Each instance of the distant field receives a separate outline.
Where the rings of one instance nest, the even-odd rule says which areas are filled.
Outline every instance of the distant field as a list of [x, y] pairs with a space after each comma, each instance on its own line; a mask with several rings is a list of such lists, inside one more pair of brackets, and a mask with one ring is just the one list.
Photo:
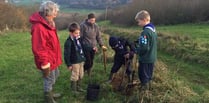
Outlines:
[[39, 3], [43, 0], [13, 0], [14, 2], [14, 4], [19, 5], [34, 5], [34, 3]]
[[177, 25], [161, 26], [157, 26], [157, 31], [159, 32], [170, 33], [174, 35], [177, 34], [181, 35], [185, 35], [190, 36], [195, 39], [202, 42], [207, 42], [209, 38], [209, 24], [207, 21], [206, 23], [202, 23], [190, 24], [181, 24]]
[[61, 5], [61, 11], [67, 13], [76, 13], [87, 14], [93, 12], [94, 13], [98, 13], [96, 14], [100, 13], [103, 13], [104, 11], [105, 10], [93, 9], [80, 9], [72, 8], [62, 7]]
[[[67, 5], [60, 5], [60, 8], [61, 12], [70, 13], [77, 13], [86, 14], [90, 12], [97, 13], [102, 13], [106, 10], [98, 9], [88, 9], [82, 8], [84, 9], [71, 8]], [[43, 0], [20, 0], [16, 2], [13, 4], [20, 5], [34, 5], [34, 3], [38, 3], [37, 4], [41, 2]]]

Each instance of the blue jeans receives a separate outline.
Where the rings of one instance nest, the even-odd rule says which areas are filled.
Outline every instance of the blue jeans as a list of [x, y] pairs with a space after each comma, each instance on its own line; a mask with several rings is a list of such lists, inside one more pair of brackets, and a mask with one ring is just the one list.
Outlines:
[[60, 73], [59, 74], [59, 69], [58, 68], [50, 72], [49, 76], [47, 77], [43, 77], [44, 85], [44, 92], [48, 92], [52, 91], [53, 87], [54, 83], [55, 85], [56, 80], [58, 77]]

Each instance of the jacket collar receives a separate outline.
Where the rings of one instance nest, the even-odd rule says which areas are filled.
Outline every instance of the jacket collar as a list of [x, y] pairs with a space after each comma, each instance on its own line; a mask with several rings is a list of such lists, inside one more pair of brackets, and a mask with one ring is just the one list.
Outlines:
[[143, 27], [143, 30], [147, 28], [148, 29], [149, 29], [154, 32], [156, 32], [154, 25], [151, 23], [148, 24]]

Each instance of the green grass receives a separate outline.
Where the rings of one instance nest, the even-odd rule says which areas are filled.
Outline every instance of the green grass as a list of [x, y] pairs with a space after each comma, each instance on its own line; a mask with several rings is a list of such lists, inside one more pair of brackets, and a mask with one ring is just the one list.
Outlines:
[[[60, 11], [63, 12], [68, 13], [72, 13], [87, 14], [93, 12], [93, 13], [97, 13], [98, 14], [99, 13], [100, 14], [105, 12], [105, 10], [99, 9], [81, 9], [73, 8], [69, 8], [69, 5], [60, 5]], [[34, 5], [34, 3], [38, 4], [41, 3], [42, 0], [33, 0], [35, 1], [27, 0], [22, 0], [19, 2], [15, 3], [15, 5], [24, 6], [29, 6]]]
[[99, 10], [95, 9], [80, 9], [72, 8], [62, 7], [61, 10], [62, 12], [69, 13], [77, 13], [84, 14], [93, 13], [97, 13], [98, 14], [99, 13], [100, 14], [104, 12], [104, 10], [101, 10], [97, 9]]
[[[208, 92], [209, 90], [209, 85], [208, 80], [209, 82], [208, 74], [209, 76], [208, 68], [207, 66], [193, 62], [182, 60], [181, 58], [175, 57], [175, 54], [172, 56], [165, 52], [167, 51], [161, 50], [163, 51], [159, 51], [158, 58], [158, 59], [163, 61], [164, 63], [168, 65], [168, 69], [175, 74], [175, 76], [188, 83], [188, 84], [192, 89], [193, 90], [200, 95], [201, 95]], [[209, 37], [208, 33], [209, 31], [208, 27], [209, 25], [206, 23], [199, 23], [195, 24], [182, 24], [178, 25], [162, 26], [156, 26], [158, 32], [167, 34], [172, 35], [178, 35], [187, 36], [191, 37], [193, 42], [197, 42], [198, 45], [208, 43], [208, 39]], [[125, 34], [125, 37], [131, 37], [132, 39], [136, 39], [136, 38], [139, 34], [142, 28], [138, 27], [133, 27], [129, 28], [125, 27], [121, 27], [111, 26], [110, 22], [107, 21], [99, 23], [106, 29], [111, 31], [111, 35], [121, 35]], [[202, 57], [205, 55], [197, 55]], [[171, 47], [173, 46], [171, 45], [167, 45]], [[202, 51], [198, 51], [196, 52], [200, 52]], [[198, 101], [197, 97], [196, 100]], [[138, 35], [137, 33], [138, 30]]]
[[168, 65], [170, 70], [177, 74], [178, 76], [187, 81], [189, 81], [189, 83], [195, 91], [201, 94], [202, 93], [209, 90], [209, 85], [208, 80], [209, 82], [209, 77], [206, 75], [209, 75], [208, 68], [205, 66], [197, 64], [194, 64], [177, 59], [171, 56], [161, 52], [158, 52], [159, 55], [158, 58]]
[[[0, 89], [1, 89], [0, 96], [0, 103], [39, 103], [43, 102], [43, 83], [40, 72], [36, 68], [34, 64], [33, 57], [31, 49], [31, 36], [29, 32], [25, 33], [20, 33], [10, 32], [0, 36], [0, 44], [1, 42], [0, 50], [1, 48], [0, 55], [1, 55], [0, 62]], [[74, 97], [71, 92], [69, 88], [70, 84], [70, 73], [67, 69], [64, 63], [59, 67], [61, 74], [55, 86], [55, 91], [59, 91], [64, 95], [62, 99], [58, 100], [59, 103], [91, 103], [85, 99], [86, 93], [82, 93], [79, 97]], [[94, 65], [93, 76], [91, 81], [95, 82], [102, 83], [107, 80], [110, 69], [111, 63], [107, 65], [107, 73], [105, 73], [103, 68], [103, 64], [99, 56], [95, 58], [96, 61]], [[111, 89], [105, 88], [101, 90], [103, 90], [102, 96], [100, 96], [98, 101], [94, 103], [116, 103], [123, 100], [121, 95], [111, 92]], [[59, 33], [60, 41], [63, 48], [64, 42], [68, 36], [68, 31], [60, 31]], [[83, 87], [87, 88], [87, 84], [89, 84], [89, 79], [85, 74], [83, 85]], [[113, 98], [111, 99], [105, 99], [107, 98]], [[96, 54], [100, 55], [100, 53]]]
[[[1, 91], [0, 102], [3, 103], [16, 103], [27, 102], [31, 101], [33, 98], [37, 98], [35, 100], [39, 101], [39, 97], [38, 99], [37, 97], [40, 92], [41, 91], [37, 91], [37, 89], [41, 89], [36, 85], [43, 85], [39, 81], [40, 77], [36, 77], [40, 75], [39, 74], [36, 70], [34, 64], [32, 64], [33, 60], [32, 53], [30, 49], [30, 34], [28, 33], [24, 33], [24, 35], [21, 33], [8, 33], [0, 37], [1, 48], [0, 55], [1, 55], [0, 62], [0, 77], [1, 79], [0, 84]], [[33, 92], [36, 91], [38, 92]]]
[[[40, 72], [36, 68], [34, 64], [33, 57], [31, 49], [31, 36], [29, 32], [8, 32], [0, 36], [0, 56], [1, 54], [0, 63], [0, 99], [0, 103], [39, 103], [43, 102], [43, 83]], [[171, 71], [171, 77], [167, 77], [172, 81], [176, 81], [177, 86], [181, 87], [182, 86], [180, 82], [185, 82], [182, 84], [186, 84], [199, 96], [195, 96], [190, 100], [186, 100], [186, 102], [184, 98], [178, 98], [182, 99], [182, 103], [195, 103], [199, 102], [205, 103], [208, 101], [207, 97], [209, 97], [209, 82], [208, 74], [209, 76], [208, 68], [202, 65], [197, 64], [184, 61], [169, 55], [163, 52], [159, 52], [158, 59], [164, 62], [168, 67], [169, 71]], [[108, 76], [112, 63], [108, 63], [107, 68], [107, 73], [104, 72], [103, 64], [101, 60], [101, 53], [98, 53], [96, 56], [93, 69], [93, 75], [92, 80], [102, 84], [101, 91], [99, 96], [99, 100], [94, 102], [93, 103], [121, 103], [125, 100], [125, 96], [112, 91], [108, 85], [103, 84], [104, 81], [107, 80]], [[59, 100], [58, 99], [58, 103], [92, 103], [85, 99], [86, 93], [82, 93], [77, 97], [73, 96], [71, 92], [69, 87], [70, 83], [70, 73], [63, 62], [59, 69], [61, 73], [60, 77], [59, 77], [55, 86], [55, 90], [60, 92], [65, 95]], [[122, 31], [133, 32], [137, 32], [140, 30], [138, 27], [128, 28], [120, 28], [115, 26], [111, 28], [111, 25], [104, 23], [100, 23], [103, 29], [105, 25], [106, 25], [112, 29], [119, 29]], [[172, 30], [175, 31], [175, 28], [178, 29], [177, 25], [174, 29], [173, 26], [157, 26], [159, 32], [168, 32], [173, 33]], [[68, 36], [68, 31], [59, 31], [59, 36], [62, 48], [65, 41]], [[178, 94], [172, 94], [177, 92], [168, 89], [163, 98], [161, 102], [165, 102], [171, 96], [180, 95]], [[204, 27], [200, 34], [203, 35], [207, 32], [207, 28], [206, 24], [193, 24], [199, 27]], [[86, 88], [89, 83], [89, 79], [85, 74], [84, 80], [82, 86]], [[165, 88], [159, 88], [158, 85], [166, 85], [164, 84], [155, 84], [158, 89], [167, 89]], [[189, 28], [190, 24], [183, 24], [185, 28], [187, 28]], [[198, 31], [198, 28], [193, 28], [192, 31]], [[179, 31], [178, 33], [183, 34], [183, 32]], [[185, 35], [186, 35], [186, 29], [185, 29]], [[152, 94], [156, 97], [157, 95]], [[192, 34], [194, 37], [196, 35]]]
[[[209, 23], [207, 22], [205, 23], [196, 23], [186, 24], [170, 25], [166, 25], [164, 26], [160, 25], [156, 25], [157, 32], [166, 33], [173, 35], [177, 35], [190, 36], [194, 39], [202, 42], [207, 42], [207, 41], [209, 37], [209, 31], [208, 26], [209, 28]], [[137, 26], [136, 28], [136, 26], [132, 27], [123, 27], [116, 25], [112, 24], [108, 21], [104, 21], [99, 23], [105, 27], [116, 29], [121, 29], [125, 31], [131, 32], [134, 31], [138, 31], [140, 34], [140, 32], [142, 29], [142, 28]]]
[[15, 2], [15, 5], [34, 5], [34, 3], [39, 3], [43, 0], [32, 0], [34, 1], [30, 0], [19, 0], [19, 2]]
[[176, 34], [181, 35], [185, 35], [190, 36], [200, 42], [207, 42], [209, 38], [208, 32], [209, 34], [209, 29], [207, 29], [209, 26], [209, 24], [207, 23], [197, 23], [195, 24], [181, 24], [177, 25], [163, 26], [157, 26], [157, 30], [158, 32], [162, 32], [169, 33], [174, 35]]

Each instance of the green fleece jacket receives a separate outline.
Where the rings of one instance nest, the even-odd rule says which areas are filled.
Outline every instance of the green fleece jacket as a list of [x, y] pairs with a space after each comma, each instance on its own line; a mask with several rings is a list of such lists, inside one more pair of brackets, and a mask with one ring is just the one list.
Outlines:
[[143, 30], [138, 40], [139, 44], [139, 47], [137, 48], [137, 52], [139, 55], [139, 61], [143, 63], [154, 63], [156, 61], [157, 57], [157, 36], [154, 26], [151, 24], [147, 24], [149, 25], [145, 25], [143, 28]]

